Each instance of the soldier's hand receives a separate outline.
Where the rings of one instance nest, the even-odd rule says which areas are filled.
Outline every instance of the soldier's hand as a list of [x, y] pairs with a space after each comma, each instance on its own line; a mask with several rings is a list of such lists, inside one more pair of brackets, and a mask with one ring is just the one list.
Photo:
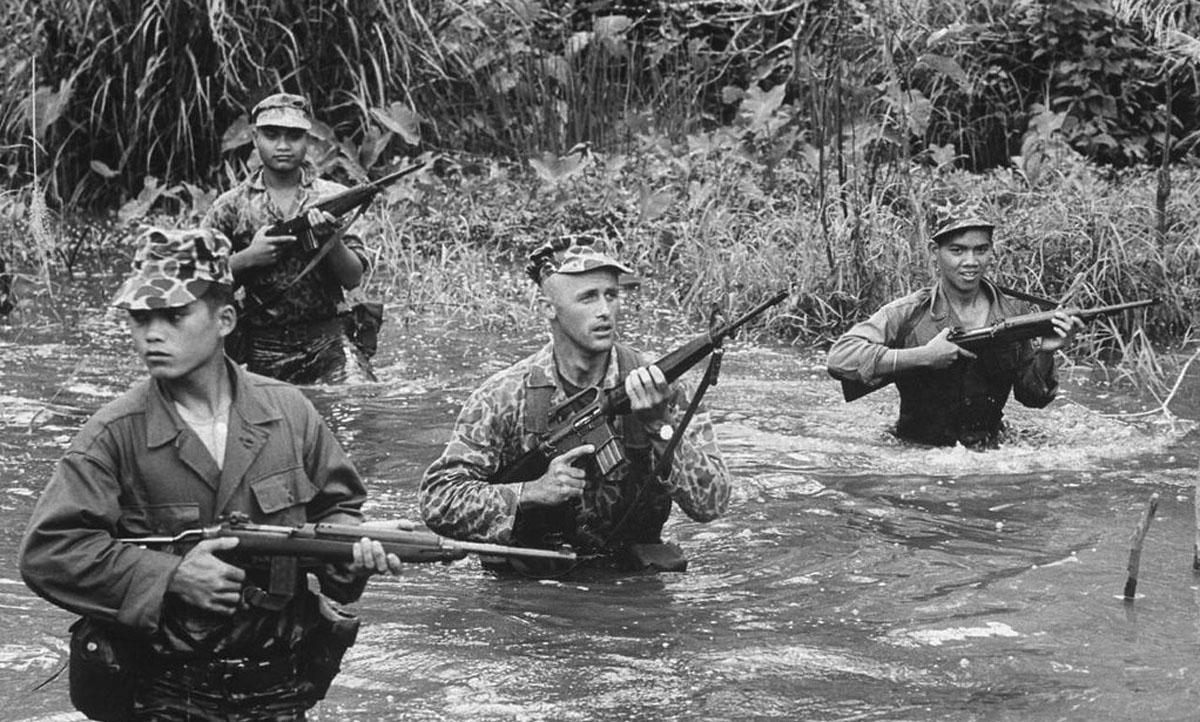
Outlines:
[[247, 266], [255, 267], [272, 265], [278, 262], [296, 240], [296, 235], [271, 235], [267, 233], [269, 227], [263, 227], [256, 232], [247, 248], [242, 251], [240, 255], [244, 258]]
[[167, 591], [177, 594], [188, 604], [206, 611], [231, 616], [240, 604], [242, 584], [246, 576], [243, 570], [216, 557], [215, 553], [236, 547], [240, 540], [230, 537], [202, 540], [186, 554], [169, 582]]
[[403, 564], [396, 554], [386, 552], [380, 542], [373, 540], [367, 536], [363, 536], [360, 540], [356, 541], [353, 547], [353, 560], [347, 570], [352, 574], [359, 577], [368, 576], [379, 573], [388, 573], [394, 576], [399, 574]]
[[625, 378], [625, 389], [631, 403], [631, 410], [644, 422], [666, 419], [667, 413], [667, 403], [670, 393], [670, 387], [661, 370], [655, 365], [635, 369]]
[[306, 215], [309, 224], [314, 235], [321, 237], [329, 235], [337, 229], [338, 222], [336, 217], [329, 213], [315, 207], [308, 210]]
[[935, 369], [944, 369], [950, 367], [959, 357], [970, 358], [976, 358], [975, 354], [955, 344], [947, 339], [951, 329], [944, 329], [924, 346], [926, 365]]
[[1073, 340], [1077, 331], [1084, 326], [1083, 321], [1077, 316], [1070, 316], [1061, 310], [1057, 310], [1052, 319], [1055, 335], [1044, 336], [1041, 343], [1040, 350], [1050, 352], [1056, 351], [1069, 345]]
[[522, 505], [527, 504], [534, 506], [553, 506], [581, 496], [586, 484], [584, 469], [575, 466], [574, 461], [596, 451], [592, 444], [582, 444], [552, 459], [545, 474], [535, 481], [525, 482], [520, 501]]

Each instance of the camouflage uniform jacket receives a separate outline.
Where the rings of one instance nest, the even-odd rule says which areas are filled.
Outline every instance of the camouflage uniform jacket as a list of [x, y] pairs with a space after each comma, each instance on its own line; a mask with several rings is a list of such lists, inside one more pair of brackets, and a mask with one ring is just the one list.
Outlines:
[[[440, 458], [426, 470], [418, 495], [425, 522], [438, 533], [454, 538], [510, 544], [526, 510], [517, 511], [521, 484], [489, 484], [487, 480], [536, 444], [536, 436], [529, 432], [525, 417], [529, 391], [536, 386], [553, 386], [550, 402], [553, 406], [567, 398], [557, 378], [552, 344], [490, 378], [469, 397], [458, 417], [451, 439]], [[574, 528], [564, 540], [581, 550], [612, 549], [621, 541], [656, 541], [673, 500], [695, 521], [709, 521], [719, 516], [728, 505], [731, 481], [707, 413], [701, 409], [695, 414], [676, 449], [670, 473], [665, 481], [645, 479], [647, 466], [630, 464], [625, 471], [612, 473], [620, 478], [599, 478], [598, 471], [590, 464], [585, 491], [574, 513]], [[689, 396], [682, 384], [675, 382], [669, 405], [673, 419], [681, 417]], [[611, 390], [623, 385], [615, 348], [610, 356], [603, 388]], [[619, 417], [615, 423], [618, 436], [631, 437], [624, 427], [634, 417]], [[652, 442], [649, 461], [656, 462], [666, 442]], [[621, 524], [630, 507], [636, 510]]]
[[[266, 189], [261, 168], [237, 186], [219, 196], [205, 215], [201, 226], [221, 231], [230, 239], [234, 254], [248, 247], [254, 235], [260, 228], [287, 220], [299, 214], [298, 210], [289, 217], [272, 201]], [[342, 287], [325, 273], [321, 262], [265, 311], [238, 321], [250, 327], [277, 327], [312, 323], [327, 320], [337, 315], [344, 296]], [[301, 251], [298, 247], [270, 268], [256, 268], [238, 275], [234, 282], [249, 294], [264, 300], [274, 298], [280, 288], [296, 277], [310, 261], [311, 255]], [[306, 209], [318, 201], [345, 189], [341, 184], [315, 177], [306, 167], [302, 173], [297, 209]], [[360, 258], [365, 269], [369, 264], [360, 235], [361, 225], [357, 221], [343, 237], [344, 244]]]
[[[34, 509], [19, 552], [21, 576], [41, 596], [66, 609], [118, 627], [139, 640], [140, 648], [175, 657], [206, 656], [194, 650], [194, 640], [202, 640], [217, 658], [258, 657], [295, 644], [315, 625], [315, 597], [307, 591], [303, 567], [294, 570], [297, 593], [279, 609], [242, 605], [233, 618], [218, 617], [189, 606], [166, 590], [182, 558], [172, 551], [139, 547], [115, 538], [175, 534], [213, 524], [232, 511], [243, 512], [255, 523], [290, 526], [311, 522], [358, 524], [366, 491], [357, 472], [313, 405], [295, 387], [247, 372], [229, 362], [234, 391], [224, 463], [220, 469], [205, 446], [154, 380], [144, 381], [94, 414], [75, 437]], [[366, 581], [349, 576], [336, 564], [316, 569], [322, 591], [341, 603], [353, 601], [362, 593]], [[249, 573], [245, 585], [268, 588], [268, 571], [235, 562]]]

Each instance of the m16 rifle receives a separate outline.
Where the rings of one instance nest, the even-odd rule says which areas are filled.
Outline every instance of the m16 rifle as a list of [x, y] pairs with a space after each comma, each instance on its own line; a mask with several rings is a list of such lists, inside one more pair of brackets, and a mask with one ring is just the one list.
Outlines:
[[426, 531], [320, 523], [295, 526], [265, 525], [250, 522], [243, 514], [233, 514], [225, 521], [216, 525], [188, 530], [172, 536], [120, 537], [118, 541], [149, 547], [160, 547], [175, 550], [183, 549], [206, 539], [235, 538], [240, 541], [234, 549], [223, 551], [222, 555], [254, 557], [292, 557], [329, 562], [348, 562], [353, 560], [353, 545], [361, 538], [368, 537], [381, 543], [385, 552], [394, 554], [404, 563], [448, 562], [464, 558], [471, 553], [497, 557], [537, 559], [572, 562], [577, 558], [573, 551], [524, 548], [485, 543], [466, 542], [448, 539]]
[[[1079, 318], [1085, 323], [1110, 314], [1128, 311], [1160, 303], [1160, 299], [1147, 299], [1087, 309], [1068, 307], [1014, 316], [987, 327], [966, 331], [956, 329], [947, 335], [947, 340], [975, 354], [998, 344], [1026, 341], [1035, 338], [1055, 335], [1053, 319], [1058, 312]], [[885, 386], [891, 382], [883, 382], [872, 385], [853, 380], [841, 379], [844, 398], [847, 402], [855, 400]]]
[[[600, 473], [607, 475], [627, 461], [611, 424], [612, 418], [631, 413], [630, 400], [623, 387], [608, 391], [596, 386], [582, 390], [550, 411], [551, 426], [535, 446], [488, 480], [494, 484], [511, 483], [535, 480], [545, 473], [551, 459], [583, 444], [592, 444], [595, 448], [595, 458]], [[732, 337], [737, 330], [785, 298], [789, 293], [781, 291], [739, 318], [696, 337], [654, 362], [670, 384], [707, 356], [720, 348], [726, 339]]]
[[417, 163], [377, 179], [339, 192], [323, 199], [306, 209], [298, 216], [271, 226], [267, 233], [271, 236], [296, 236], [303, 251], [310, 253], [319, 249], [323, 242], [316, 237], [307, 218], [307, 211], [316, 208], [328, 213], [336, 218], [340, 218], [349, 212], [366, 206], [387, 187], [401, 178], [426, 167], [426, 163]]

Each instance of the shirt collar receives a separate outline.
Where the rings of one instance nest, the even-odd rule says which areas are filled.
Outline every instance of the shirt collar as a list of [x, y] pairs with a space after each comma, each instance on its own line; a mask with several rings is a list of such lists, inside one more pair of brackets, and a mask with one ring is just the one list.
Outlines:
[[[232, 387], [231, 419], [235, 412], [249, 424], [262, 424], [282, 419], [282, 413], [261, 394], [255, 393], [244, 369], [226, 357], [225, 361]], [[150, 389], [146, 402], [147, 444], [150, 448], [161, 446], [175, 439], [185, 426], [185, 422], [179, 417], [172, 401], [159, 383], [150, 379]]]
[[[939, 323], [944, 321], [950, 314], [950, 309], [942, 283], [941, 278], [932, 286], [929, 303], [931, 317]], [[993, 284], [986, 278], [981, 280], [981, 286], [989, 301], [989, 319], [995, 313], [999, 294]]]
[[[527, 384], [530, 387], [549, 386], [561, 390], [554, 358], [554, 350], [553, 341], [550, 341], [535, 353], [530, 362], [531, 368]], [[620, 382], [615, 344], [610, 351], [604, 379], [601, 388], [608, 389], [616, 388]]]

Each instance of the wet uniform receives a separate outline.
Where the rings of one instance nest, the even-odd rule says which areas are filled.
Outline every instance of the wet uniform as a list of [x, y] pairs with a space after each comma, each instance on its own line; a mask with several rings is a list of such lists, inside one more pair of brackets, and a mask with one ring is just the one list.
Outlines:
[[[54, 604], [96, 620], [136, 649], [141, 666], [135, 696], [136, 720], [303, 720], [305, 710], [316, 701], [304, 671], [323, 600], [307, 589], [304, 570], [294, 565], [277, 567], [275, 574], [283, 573], [291, 592], [269, 596], [271, 570], [249, 566], [241, 605], [232, 617], [213, 615], [188, 605], [166, 590], [182, 558], [173, 553], [116, 541], [117, 537], [169, 535], [217, 523], [221, 515], [242, 511], [255, 523], [292, 526], [310, 522], [358, 524], [365, 491], [361, 479], [324, 422], [300, 391], [286, 384], [249, 373], [227, 362], [234, 390], [222, 467], [155, 380], [144, 381], [89, 419], [66, 452], [35, 508], [19, 553], [22, 576], [31, 588]], [[359, 598], [367, 581], [324, 564], [316, 572], [323, 592], [342, 604]]]
[[[346, 339], [343, 307], [345, 296], [342, 287], [323, 270], [325, 259], [279, 296], [281, 288], [292, 281], [308, 264], [312, 255], [301, 251], [298, 240], [294, 249], [269, 268], [250, 268], [235, 279], [248, 298], [271, 302], [262, 311], [241, 315], [238, 324], [243, 350], [232, 355], [245, 362], [249, 370], [296, 384], [345, 382], [349, 374], [360, 371], [370, 380], [373, 376], [367, 359]], [[299, 210], [289, 215], [275, 205], [264, 186], [261, 169], [214, 201], [201, 226], [219, 230], [231, 240], [235, 253], [246, 249], [259, 228], [290, 220]], [[324, 198], [346, 189], [341, 184], [314, 177], [306, 167], [303, 171], [296, 209], [305, 209]], [[354, 226], [343, 237], [344, 244], [360, 259], [365, 270], [368, 265], [365, 248]], [[348, 368], [348, 358], [354, 365]]]
[[[443, 455], [427, 469], [418, 492], [424, 521], [437, 533], [460, 539], [509, 544], [550, 545], [566, 541], [582, 554], [614, 554], [630, 543], [657, 543], [673, 500], [692, 520], [710, 521], [724, 512], [730, 497], [729, 473], [718, 448], [710, 419], [704, 410], [696, 413], [676, 448], [669, 476], [664, 482], [650, 477], [666, 442], [650, 441], [644, 428], [630, 416], [620, 417], [615, 422], [617, 434], [623, 438], [629, 465], [612, 473], [612, 478], [602, 478], [591, 460], [587, 466], [587, 485], [581, 499], [546, 509], [518, 509], [520, 484], [489, 484], [487, 480], [535, 445], [537, 431], [546, 429], [548, 410], [568, 397], [554, 364], [552, 343], [486, 381], [465, 403]], [[625, 373], [645, 363], [630, 349], [618, 345], [611, 351], [602, 388], [622, 388]], [[671, 416], [677, 419], [687, 405], [687, 393], [677, 381], [669, 403]]]
[[[1055, 398], [1057, 382], [1052, 354], [1038, 352], [1034, 341], [1005, 343], [979, 353], [977, 359], [960, 358], [947, 369], [928, 369], [892, 374], [882, 360], [887, 350], [924, 346], [944, 328], [960, 328], [962, 324], [936, 284], [885, 305], [868, 319], [854, 326], [833, 345], [828, 354], [828, 370], [834, 377], [874, 386], [895, 382], [902, 400], [895, 433], [902, 438], [933, 445], [994, 445], [1003, 429], [1003, 409], [1011, 392], [1023, 406], [1043, 408]], [[1033, 310], [1025, 304], [1002, 294], [985, 280], [982, 291], [991, 300], [987, 325]]]

